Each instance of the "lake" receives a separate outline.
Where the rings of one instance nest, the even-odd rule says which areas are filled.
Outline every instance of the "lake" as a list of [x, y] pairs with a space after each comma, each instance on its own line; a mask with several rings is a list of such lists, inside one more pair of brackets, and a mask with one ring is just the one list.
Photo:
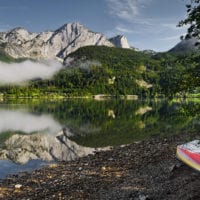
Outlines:
[[196, 133], [200, 130], [200, 103], [193, 101], [136, 101], [114, 100], [99, 101], [91, 100], [80, 100], [55, 101], [40, 101], [20, 100], [0, 103], [0, 178], [4, 178], [6, 175], [23, 171], [27, 171], [39, 168], [51, 162], [76, 159], [78, 157], [85, 156], [94, 152], [107, 149], [112, 146], [127, 144], [137, 141], [144, 140], [154, 137], [164, 137], [168, 135], [179, 134], [185, 131]]

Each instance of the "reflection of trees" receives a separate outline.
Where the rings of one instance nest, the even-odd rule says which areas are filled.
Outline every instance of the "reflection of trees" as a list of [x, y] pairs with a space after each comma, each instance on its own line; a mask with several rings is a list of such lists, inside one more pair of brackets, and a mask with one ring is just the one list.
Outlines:
[[[169, 102], [165, 101], [155, 102], [148, 101], [144, 102], [136, 101], [116, 101], [118, 100], [106, 101], [77, 100], [61, 102], [50, 102], [33, 105], [29, 105], [29, 109], [34, 113], [46, 113], [53, 115], [54, 119], [58, 120], [60, 124], [65, 124], [73, 132], [73, 136], [68, 137], [82, 146], [89, 146], [93, 147], [113, 145], [118, 145], [138, 140], [146, 139], [154, 135], [162, 135], [178, 133], [188, 128], [195, 131], [197, 130], [199, 118], [200, 105], [199, 103], [185, 102]], [[148, 108], [151, 107], [152, 109], [142, 115], [136, 115], [137, 111], [140, 109]], [[114, 118], [108, 115], [108, 111], [112, 111], [115, 117]], [[65, 137], [61, 138], [60, 139], [59, 143], [66, 142]], [[66, 148], [65, 144], [61, 144]]]

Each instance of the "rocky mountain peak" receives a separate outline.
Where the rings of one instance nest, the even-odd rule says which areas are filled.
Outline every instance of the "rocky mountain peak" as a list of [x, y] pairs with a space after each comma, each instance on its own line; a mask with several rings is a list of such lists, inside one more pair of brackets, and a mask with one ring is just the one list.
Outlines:
[[68, 31], [83, 28], [81, 27], [85, 27], [84, 26], [77, 22], [78, 23], [67, 23], [63, 25], [54, 32], [58, 32], [63, 31]]
[[18, 28], [15, 28], [11, 30], [8, 33], [7, 31], [6, 37], [10, 42], [14, 42], [11, 40], [18, 39], [29, 40], [34, 38], [37, 34], [35, 33], [31, 33], [25, 29], [21, 27], [16, 27]]
[[21, 27], [17, 27], [12, 29], [8, 32], [19, 32], [17, 33], [24, 32], [28, 32], [25, 28]]
[[116, 47], [125, 48], [130, 48], [129, 44], [128, 43], [127, 38], [123, 35], [116, 35], [118, 36], [109, 39], [109, 41], [113, 43]]
[[34, 33], [30, 33], [29, 31], [22, 27], [18, 27], [16, 28], [15, 28], [9, 31], [7, 34], [16, 34], [20, 35], [20, 36], [25, 38], [28, 37], [33, 34], [36, 35]]
[[101, 33], [96, 33], [92, 32], [88, 29], [82, 25], [78, 23], [68, 23], [57, 29], [47, 43], [46, 50], [48, 52], [48, 56], [52, 57], [56, 56], [60, 58], [65, 58], [67, 55], [81, 47], [85, 46], [94, 45], [98, 45], [113, 46], [113, 44], [106, 39]]
[[15, 58], [26, 57], [37, 59], [52, 59], [59, 58], [63, 59], [72, 52], [76, 51], [80, 47], [93, 45], [104, 46], [108, 46], [110, 47], [115, 46], [123, 48], [130, 48], [126, 38], [122, 35], [117, 36], [109, 40], [102, 34], [91, 31], [87, 28], [79, 23], [67, 23], [62, 26], [54, 31], [46, 31], [39, 33], [32, 33], [21, 27], [16, 28], [4, 33], [2, 32], [0, 35], [0, 45], [6, 43], [5, 49], [4, 49], [6, 53]]

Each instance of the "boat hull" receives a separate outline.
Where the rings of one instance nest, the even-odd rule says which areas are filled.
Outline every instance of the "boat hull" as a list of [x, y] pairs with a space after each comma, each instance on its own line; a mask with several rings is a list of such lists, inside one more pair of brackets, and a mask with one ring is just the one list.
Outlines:
[[199, 171], [200, 171], [200, 142], [199, 140], [195, 140], [188, 143], [181, 145], [177, 146], [177, 150], [176, 152], [177, 158], [189, 166]]

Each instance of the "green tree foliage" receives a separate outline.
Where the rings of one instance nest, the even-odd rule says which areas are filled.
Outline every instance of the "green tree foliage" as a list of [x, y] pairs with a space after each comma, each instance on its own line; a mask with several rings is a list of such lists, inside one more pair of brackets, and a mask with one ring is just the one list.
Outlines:
[[197, 67], [197, 61], [200, 57], [196, 54], [191, 56], [178, 55], [170, 53], [147, 54], [142, 52], [138, 52], [130, 49], [125, 49], [101, 46], [88, 46], [79, 49], [75, 52], [69, 55], [68, 58], [73, 58], [73, 62], [69, 63], [66, 67], [61, 70], [50, 79], [43, 80], [37, 79], [31, 81], [25, 85], [15, 86], [17, 85], [0, 85], [0, 93], [4, 95], [7, 98], [17, 98], [21, 97], [34, 98], [45, 98], [81, 96], [90, 96], [98, 94], [103, 94], [112, 95], [118, 97], [121, 95], [137, 95], [141, 98], [163, 96], [172, 97], [181, 92], [186, 92], [192, 88], [191, 86], [198, 85], [200, 79], [191, 77], [199, 72], [195, 70]]
[[179, 23], [179, 26], [188, 25], [189, 25], [188, 31], [188, 35], [187, 33], [186, 38], [195, 37], [199, 39], [200, 39], [200, 0], [191, 0], [191, 3], [186, 5], [187, 11], [187, 18], [183, 20]]
[[[189, 25], [188, 31], [185, 37], [185, 39], [187, 39], [193, 37], [197, 38], [199, 41], [200, 37], [200, 0], [191, 0], [189, 4], [186, 5], [187, 11], [187, 18], [179, 22], [179, 26]], [[183, 59], [184, 61], [185, 62], [186, 62], [191, 66], [186, 72], [183, 77], [181, 86], [182, 86], [181, 90], [194, 90], [195, 88], [199, 88], [200, 84], [200, 72], [199, 74], [200, 68], [199, 62], [200, 58], [199, 51]], [[199, 42], [197, 42], [196, 45], [199, 46]]]

